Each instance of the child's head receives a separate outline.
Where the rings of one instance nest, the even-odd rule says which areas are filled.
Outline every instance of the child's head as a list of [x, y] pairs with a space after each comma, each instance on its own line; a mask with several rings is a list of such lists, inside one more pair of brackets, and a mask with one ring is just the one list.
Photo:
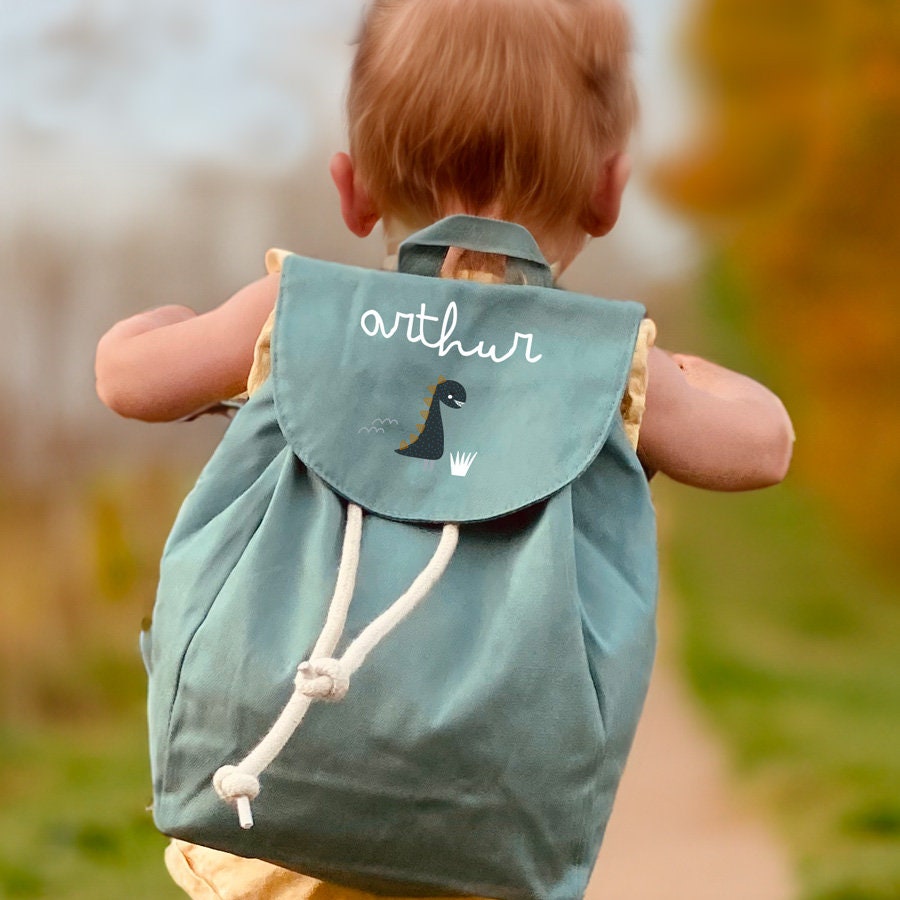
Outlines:
[[622, 155], [637, 114], [630, 68], [630, 27], [619, 0], [371, 0], [353, 67], [348, 99], [350, 159], [336, 159], [333, 173], [339, 186], [349, 178], [369, 209], [363, 232], [383, 215], [419, 226], [455, 212], [488, 215], [520, 222], [536, 234], [581, 244], [585, 234], [603, 234], [613, 225], [628, 168]]

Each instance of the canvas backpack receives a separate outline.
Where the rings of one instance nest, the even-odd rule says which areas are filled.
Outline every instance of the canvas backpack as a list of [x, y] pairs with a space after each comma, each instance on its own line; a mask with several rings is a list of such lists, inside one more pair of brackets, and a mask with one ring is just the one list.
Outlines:
[[[443, 220], [403, 243], [398, 272], [374, 271], [292, 256], [284, 260], [271, 343], [271, 373], [235, 418], [180, 511], [165, 548], [152, 627], [145, 635], [155, 822], [168, 835], [372, 892], [406, 896], [475, 895], [503, 900], [574, 900], [584, 895], [643, 702], [653, 657], [657, 577], [654, 515], [646, 479], [623, 424], [621, 408], [644, 313], [639, 304], [598, 299], [555, 289], [549, 269], [528, 231], [508, 223], [462, 216]], [[437, 277], [449, 246], [507, 256], [507, 284], [486, 284]]]

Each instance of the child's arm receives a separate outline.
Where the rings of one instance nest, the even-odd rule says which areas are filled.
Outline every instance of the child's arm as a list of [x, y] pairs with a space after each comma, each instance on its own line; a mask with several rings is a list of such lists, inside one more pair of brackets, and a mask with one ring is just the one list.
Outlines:
[[96, 356], [96, 386], [99, 397], [111, 409], [123, 416], [150, 421], [169, 421], [180, 418], [207, 404], [233, 396], [245, 390], [257, 337], [275, 304], [280, 275], [274, 274], [247, 286], [218, 308], [201, 315], [184, 306], [167, 306], [139, 314], [116, 324], [99, 341]]
[[749, 378], [694, 356], [672, 355], [653, 347], [650, 355], [646, 410], [641, 427], [638, 453], [645, 467], [651, 472], [660, 471], [677, 481], [694, 486], [723, 491], [747, 490], [776, 484], [785, 477], [791, 458], [794, 436], [790, 420], [780, 400], [766, 388]]

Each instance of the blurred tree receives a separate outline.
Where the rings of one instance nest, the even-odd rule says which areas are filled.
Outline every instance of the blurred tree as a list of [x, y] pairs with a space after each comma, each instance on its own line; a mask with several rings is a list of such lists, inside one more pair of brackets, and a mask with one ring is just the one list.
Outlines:
[[844, 519], [896, 566], [892, 550], [900, 524], [900, 417], [896, 414], [900, 392], [900, 309], [900, 180], [894, 170], [900, 155], [900, 4], [891, 0], [701, 0], [687, 34], [688, 61], [700, 77], [701, 125], [697, 142], [657, 169], [656, 180], [662, 196], [700, 222], [721, 254], [745, 332], [773, 358], [798, 430], [795, 471], [833, 502]]

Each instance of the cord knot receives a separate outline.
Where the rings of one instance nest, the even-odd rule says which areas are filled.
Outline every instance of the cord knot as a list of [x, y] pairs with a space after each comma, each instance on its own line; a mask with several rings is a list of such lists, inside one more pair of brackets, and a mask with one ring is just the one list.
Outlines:
[[299, 665], [295, 681], [295, 685], [300, 692], [312, 699], [337, 702], [345, 698], [349, 688], [349, 677], [341, 660], [325, 657], [305, 661]]
[[213, 784], [218, 795], [225, 801], [233, 802], [242, 797], [252, 800], [256, 798], [260, 791], [260, 784], [258, 778], [250, 773], [244, 772], [232, 765], [226, 765], [219, 768], [215, 773], [213, 779]]
[[215, 773], [213, 779], [213, 785], [220, 798], [235, 805], [237, 810], [241, 828], [248, 829], [253, 827], [253, 819], [250, 802], [257, 797], [260, 791], [260, 785], [257, 777], [232, 765], [226, 765], [219, 768]]

